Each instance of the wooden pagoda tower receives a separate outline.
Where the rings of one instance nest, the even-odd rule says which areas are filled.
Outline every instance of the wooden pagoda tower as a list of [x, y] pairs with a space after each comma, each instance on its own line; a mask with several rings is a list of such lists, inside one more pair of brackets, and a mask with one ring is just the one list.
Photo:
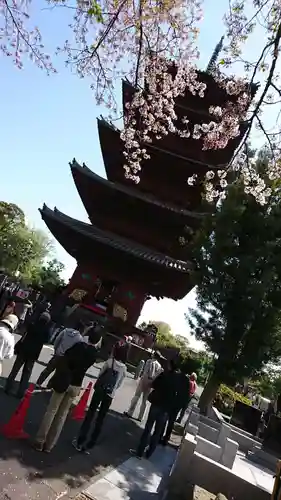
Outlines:
[[[79, 165], [74, 159], [70, 165], [75, 184], [89, 218], [89, 223], [80, 222], [62, 213], [56, 209], [52, 210], [45, 205], [41, 211], [42, 218], [56, 239], [77, 262], [77, 267], [65, 292], [74, 302], [81, 302], [104, 315], [119, 317], [130, 326], [136, 323], [146, 300], [151, 297], [168, 297], [175, 300], [183, 298], [192, 288], [191, 274], [193, 266], [187, 256], [189, 251], [180, 244], [179, 238], [182, 234], [189, 242], [202, 222], [203, 217], [210, 208], [202, 199], [202, 182], [206, 171], [226, 168], [245, 131], [245, 125], [241, 126], [241, 136], [230, 142], [224, 150], [203, 150], [201, 140], [181, 138], [177, 135], [170, 134], [163, 139], [145, 145], [151, 158], [142, 164], [140, 181], [137, 185], [125, 178], [124, 169], [123, 145], [119, 130], [103, 119], [98, 119], [97, 124], [107, 180], [99, 176], [84, 165]], [[203, 99], [188, 93], [176, 101], [176, 112], [178, 116], [187, 116], [191, 123], [205, 123], [211, 120], [208, 109], [212, 105], [222, 106], [230, 98], [223, 89], [219, 87], [209, 72], [199, 72], [199, 79], [207, 83], [207, 90]], [[128, 82], [123, 81], [123, 106], [132, 99], [135, 90]], [[198, 174], [199, 181], [196, 186], [189, 186], [186, 179], [194, 173]]]

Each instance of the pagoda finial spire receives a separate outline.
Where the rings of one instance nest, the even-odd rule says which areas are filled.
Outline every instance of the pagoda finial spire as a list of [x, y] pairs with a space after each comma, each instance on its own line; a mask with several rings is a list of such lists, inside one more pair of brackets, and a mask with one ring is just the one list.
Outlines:
[[219, 55], [223, 47], [224, 36], [222, 36], [219, 42], [216, 46], [211, 57], [206, 70], [207, 73], [212, 73], [215, 68], [216, 63]]

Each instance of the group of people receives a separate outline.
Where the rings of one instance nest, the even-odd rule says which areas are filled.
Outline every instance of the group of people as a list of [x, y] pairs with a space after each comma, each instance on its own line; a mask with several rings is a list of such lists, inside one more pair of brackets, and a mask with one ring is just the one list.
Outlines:
[[128, 411], [123, 412], [127, 417], [132, 418], [139, 399], [142, 398], [139, 412], [137, 420], [142, 421], [147, 405], [148, 400], [151, 404], [144, 431], [142, 435], [137, 449], [132, 451], [137, 457], [141, 458], [144, 454], [149, 459], [159, 443], [166, 447], [169, 442], [174, 425], [176, 421], [181, 422], [190, 401], [194, 395], [197, 387], [196, 382], [197, 377], [194, 372], [189, 377], [187, 373], [188, 366], [185, 364], [181, 365], [180, 370], [172, 359], [169, 363], [159, 352], [155, 352], [146, 363], [141, 362], [136, 372], [140, 379]]
[[[53, 449], [60, 435], [73, 401], [80, 393], [86, 372], [97, 360], [102, 341], [102, 328], [98, 325], [86, 327], [79, 321], [74, 328], [64, 328], [57, 337], [54, 344], [54, 355], [37, 380], [37, 384], [40, 388], [44, 381], [51, 376], [48, 385], [52, 392], [47, 408], [34, 441], [36, 450], [49, 452]], [[173, 362], [168, 362], [157, 352], [143, 365], [135, 394], [126, 415], [132, 419], [138, 400], [142, 397], [138, 419], [142, 421], [148, 400], [151, 404], [146, 424], [135, 454], [139, 457], [151, 455], [160, 441], [164, 446], [169, 441], [173, 426], [180, 413], [185, 410], [191, 396], [191, 381], [184, 369], [178, 370]], [[21, 398], [28, 385], [33, 367], [39, 356], [44, 343], [48, 342], [49, 336], [50, 314], [45, 310], [34, 323], [28, 325], [26, 332], [16, 344], [13, 335], [18, 323], [18, 317], [11, 313], [0, 320], [0, 367], [4, 360], [16, 354], [16, 358], [6, 382], [5, 390], [9, 395], [13, 390], [14, 382], [19, 370], [23, 368], [17, 394]], [[109, 358], [102, 367], [94, 387], [94, 392], [89, 407], [78, 436], [73, 442], [76, 449], [87, 453], [96, 443], [116, 392], [121, 385], [126, 375], [126, 366], [129, 343], [125, 340], [121, 340], [115, 345]]]
[[[53, 356], [37, 380], [37, 386], [41, 387], [44, 381], [52, 375], [48, 385], [52, 392], [50, 400], [34, 441], [36, 450], [50, 452], [55, 445], [60, 435], [73, 401], [80, 393], [87, 370], [96, 362], [102, 342], [102, 329], [98, 325], [87, 327], [79, 321], [73, 328], [66, 328], [62, 330], [55, 340]], [[16, 395], [22, 397], [28, 385], [33, 367], [40, 355], [43, 345], [48, 342], [50, 317], [49, 313], [43, 312], [34, 324], [28, 325], [26, 332], [15, 345], [13, 332], [17, 329], [18, 319], [13, 313], [0, 319], [0, 360], [9, 359], [16, 355], [12, 369], [6, 381], [5, 390], [7, 394], [12, 393], [15, 379], [22, 366], [23, 370]], [[113, 349], [110, 359], [103, 365], [96, 383], [94, 392], [86, 418], [81, 428], [75, 447], [85, 451], [94, 445], [102, 427], [103, 422], [116, 392], [126, 375], [126, 365], [128, 349], [128, 342], [120, 341]], [[99, 410], [92, 435], [88, 436], [91, 424], [99, 407]]]

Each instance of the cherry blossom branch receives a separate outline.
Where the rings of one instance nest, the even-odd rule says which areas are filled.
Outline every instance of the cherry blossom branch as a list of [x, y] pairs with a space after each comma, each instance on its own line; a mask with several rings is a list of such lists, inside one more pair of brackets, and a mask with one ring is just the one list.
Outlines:
[[[243, 146], [247, 141], [249, 137], [251, 130], [252, 125], [254, 121], [258, 116], [258, 114], [263, 103], [267, 93], [269, 89], [272, 84], [272, 79], [273, 79], [279, 54], [278, 52], [281, 36], [281, 23], [280, 23], [274, 40], [269, 44], [274, 47], [273, 53], [273, 57], [268, 76], [265, 85], [256, 105], [251, 115], [251, 117], [248, 121], [248, 129], [239, 148], [238, 149], [235, 156], [238, 155]], [[261, 56], [258, 61], [254, 70], [253, 75], [251, 82], [253, 82], [254, 76], [256, 74], [257, 68], [261, 60]], [[264, 53], [265, 49], [261, 52]]]
[[13, 1], [13, 5], [10, 5], [9, 0], [0, 0], [0, 9], [2, 3], [2, 12], [5, 22], [5, 28], [0, 30], [1, 39], [5, 35], [12, 51], [11, 53], [6, 44], [1, 44], [0, 49], [5, 55], [10, 56], [14, 54], [16, 66], [21, 69], [23, 65], [21, 59], [21, 54], [28, 52], [31, 59], [34, 59], [39, 67], [46, 70], [48, 74], [51, 72], [56, 72], [50, 60], [50, 57], [43, 52], [44, 47], [42, 44], [41, 36], [39, 31], [36, 27], [32, 32], [27, 30], [24, 25], [24, 20], [29, 18], [27, 11], [28, 2], [26, 2], [26, 11], [24, 7], [25, 2], [21, 2], [18, 6], [16, 0]]
[[[227, 29], [224, 51], [226, 56], [221, 62], [228, 68], [236, 62], [244, 62], [246, 79], [223, 75], [219, 70], [213, 74], [217, 84], [223, 89], [227, 96], [222, 106], [211, 105], [204, 116], [205, 123], [189, 123], [188, 116], [182, 116], [178, 98], [189, 95], [205, 98], [206, 84], [201, 81], [196, 65], [199, 56], [197, 47], [198, 23], [202, 17], [201, 0], [100, 0], [101, 4], [93, 0], [49, 0], [53, 7], [64, 7], [73, 12], [73, 22], [71, 26], [75, 39], [73, 46], [68, 40], [58, 52], [67, 54], [67, 61], [76, 71], [78, 76], [90, 78], [90, 84], [98, 104], [103, 104], [117, 115], [118, 110], [115, 95], [115, 84], [122, 78], [126, 78], [135, 85], [136, 91], [131, 102], [126, 103], [125, 127], [120, 136], [124, 142], [125, 176], [138, 183], [143, 162], [149, 158], [145, 145], [173, 133], [177, 140], [185, 139], [200, 140], [202, 149], [224, 149], [229, 142], [240, 137], [242, 123], [248, 127], [231, 168], [238, 168], [245, 183], [245, 189], [251, 189], [259, 202], [264, 203], [269, 195], [266, 183], [258, 177], [251, 163], [246, 167], [246, 162], [240, 154], [252, 131], [254, 121], [263, 133], [276, 160], [270, 164], [267, 174], [272, 178], [281, 177], [281, 166], [280, 146], [273, 141], [277, 134], [269, 134], [260, 116], [264, 105], [278, 103], [278, 99], [273, 100], [269, 93], [269, 88], [281, 98], [278, 82], [277, 67], [281, 33], [281, 0], [230, 0], [229, 11], [224, 18]], [[27, 54], [46, 72], [54, 71], [49, 57], [45, 56], [39, 30], [29, 31], [25, 23], [29, 20], [28, 8], [32, 0], [0, 0], [4, 22], [0, 37], [7, 39], [7, 45], [1, 44], [0, 50], [9, 56], [13, 56], [17, 67], [22, 67], [21, 56]], [[205, 184], [207, 201], [213, 201], [220, 196], [227, 184], [227, 171], [214, 168], [215, 174], [211, 169], [203, 179], [199, 174], [198, 181]], [[261, 26], [265, 31], [265, 44], [256, 61], [246, 61], [241, 48], [256, 28]], [[252, 105], [252, 87], [260, 72], [266, 75], [266, 80], [255, 101]]]
[[140, 66], [141, 58], [143, 47], [143, 31], [142, 12], [142, 4], [141, 0], [139, 0], [139, 15], [140, 23], [139, 36], [138, 53], [136, 66], [135, 79], [135, 86], [136, 88], [138, 84], [139, 70]]

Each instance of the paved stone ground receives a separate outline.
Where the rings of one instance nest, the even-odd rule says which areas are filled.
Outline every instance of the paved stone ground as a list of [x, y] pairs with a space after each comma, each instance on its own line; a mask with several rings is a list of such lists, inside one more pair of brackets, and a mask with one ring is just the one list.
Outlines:
[[[39, 453], [32, 449], [29, 441], [18, 441], [8, 440], [0, 435], [0, 500], [45, 499], [51, 500], [62, 496], [67, 493], [70, 497], [75, 496], [82, 486], [89, 481], [91, 477], [99, 474], [110, 467], [114, 467], [128, 458], [128, 451], [138, 440], [141, 430], [138, 423], [123, 417], [122, 413], [126, 409], [135, 389], [136, 382], [128, 375], [114, 402], [108, 416], [99, 442], [90, 456], [83, 456], [75, 451], [71, 445], [72, 438], [76, 435], [79, 428], [80, 423], [68, 419], [58, 444], [51, 454]], [[49, 398], [49, 393], [35, 392], [32, 398], [26, 422], [25, 429], [32, 438], [35, 434], [42, 417]], [[11, 396], [7, 396], [0, 388], [0, 425], [5, 424], [18, 405], [18, 400]], [[52, 349], [44, 347], [38, 363], [34, 367], [31, 381], [35, 381], [43, 368], [52, 355]], [[3, 385], [12, 365], [12, 361], [6, 361], [4, 365], [3, 375], [0, 379], [0, 385]], [[84, 387], [90, 380], [94, 381], [98, 374], [98, 367], [93, 367], [84, 381]]]
[[[193, 487], [191, 485], [189, 491], [185, 491], [186, 495], [185, 500], [216, 500], [216, 496], [205, 490], [197, 486]], [[165, 500], [182, 500], [182, 496], [181, 498], [174, 496], [169, 496], [165, 498], [167, 499]], [[80, 498], [79, 498], [79, 500], [90, 500], [85, 498], [84, 499]]]
[[[86, 485], [102, 477], [108, 472], [129, 458], [129, 449], [135, 446], [138, 441], [141, 431], [140, 424], [124, 417], [122, 412], [128, 408], [128, 404], [135, 390], [136, 383], [129, 373], [122, 387], [118, 392], [106, 421], [99, 441], [89, 457], [76, 452], [70, 443], [79, 430], [79, 423], [68, 419], [58, 444], [50, 454], [39, 453], [32, 449], [30, 441], [22, 441], [6, 440], [0, 433], [0, 500], [55, 500], [59, 498], [84, 498], [80, 494]], [[32, 441], [44, 413], [49, 397], [49, 393], [37, 391], [33, 394], [26, 421], [25, 429]], [[12, 366], [13, 360], [4, 362], [3, 372], [0, 378], [0, 426], [8, 421], [19, 402], [15, 397], [6, 395], [1, 388], [4, 384]], [[34, 367], [31, 380], [34, 383], [53, 353], [52, 347], [45, 346], [38, 361]], [[95, 382], [98, 375], [100, 364], [89, 370], [84, 380], [84, 388], [90, 381]], [[208, 500], [212, 497], [196, 496], [194, 500]]]
[[[196, 488], [191, 488], [190, 496], [189, 500], [215, 500], [215, 496], [203, 489], [196, 486], [194, 487]], [[76, 496], [75, 500], [89, 500], [89, 497], [82, 493]], [[168, 497], [167, 498], [166, 500], [179, 500], [181, 499], [177, 499]]]

